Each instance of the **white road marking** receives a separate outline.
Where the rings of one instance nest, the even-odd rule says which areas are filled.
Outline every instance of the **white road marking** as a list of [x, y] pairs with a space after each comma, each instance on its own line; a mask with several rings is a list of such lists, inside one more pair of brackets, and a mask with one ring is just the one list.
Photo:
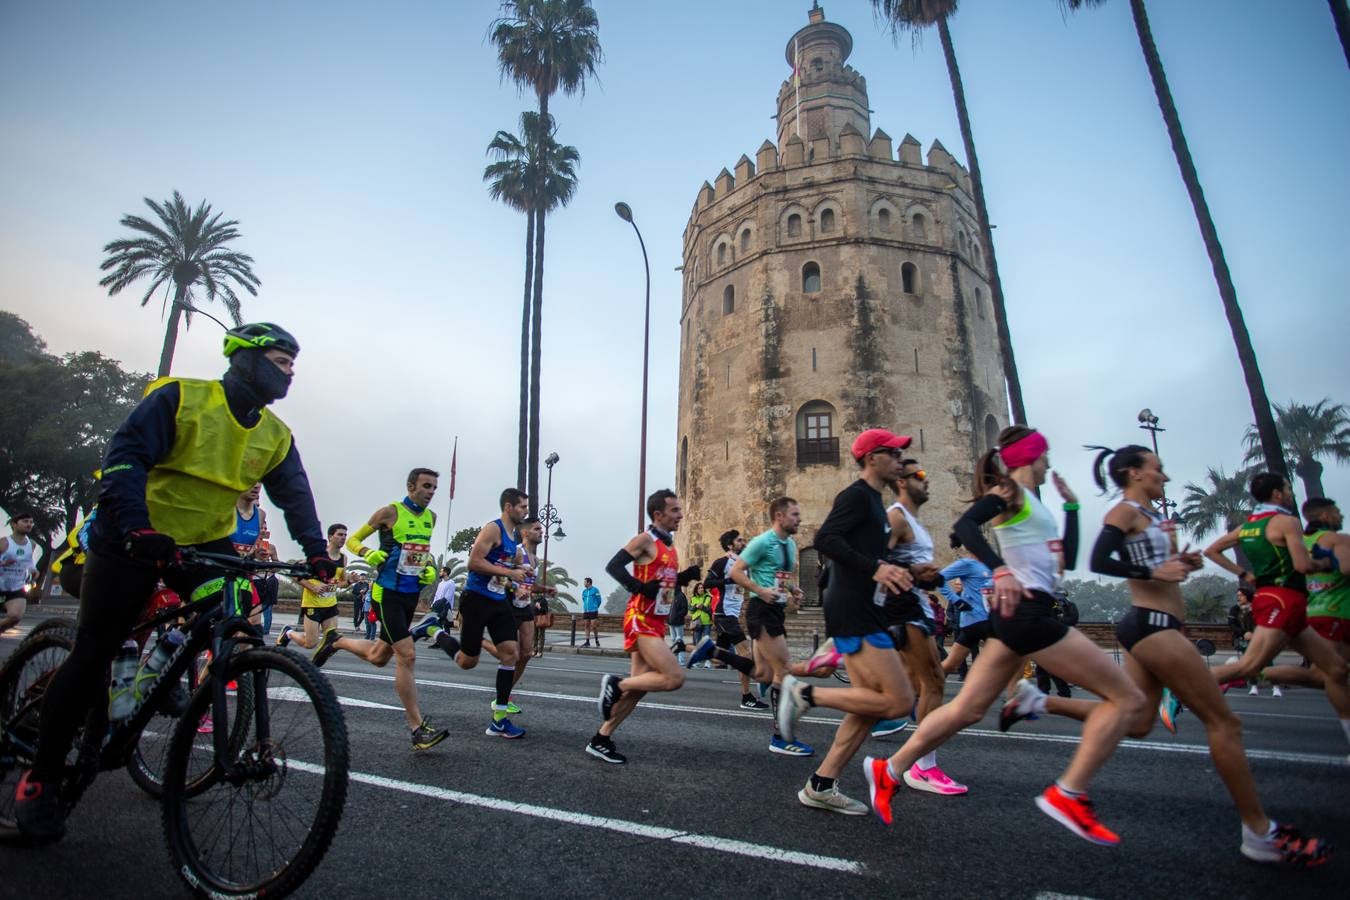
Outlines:
[[[1345, 766], [1345, 756], [1249, 749], [1245, 752], [1249, 759], [1318, 765]], [[722, 709], [653, 702], [644, 699], [640, 708], [725, 717], [745, 718], [768, 722], [766, 714], [736, 709]], [[991, 729], [968, 728], [957, 735], [1048, 743], [1078, 744], [1081, 737], [1074, 735], [1031, 734], [1024, 732], [1002, 732]], [[1125, 749], [1200, 755], [1208, 755], [1210, 749], [1205, 745], [1124, 739], [1119, 746]], [[596, 697], [537, 691], [521, 690], [512, 692], [516, 696], [596, 704]], [[493, 686], [447, 682], [430, 679], [416, 679], [419, 686], [441, 687], [480, 693], [496, 693]], [[325, 668], [325, 674], [392, 682], [394, 677], [370, 672], [354, 672]], [[838, 726], [839, 719], [805, 715], [800, 722]]]
[[[310, 697], [303, 689], [296, 687], [279, 687], [268, 689], [268, 699], [310, 703]], [[337, 696], [338, 701], [341, 705], [364, 708], [391, 710], [402, 712], [404, 707], [355, 698]]]
[[[472, 794], [365, 773], [351, 771], [348, 777], [353, 781], [380, 788], [502, 812], [539, 818], [563, 824], [608, 830], [639, 837], [692, 846], [701, 849], [853, 874], [865, 874], [865, 865], [858, 861], [795, 851], [769, 845], [749, 843], [713, 835], [699, 834], [676, 829]], [[320, 775], [324, 773], [323, 767], [291, 759], [287, 764], [289, 768]]]
[[1033, 896], [1032, 900], [1092, 900], [1094, 899], [1080, 895], [1072, 895], [1055, 892], [1042, 891], [1037, 893]]

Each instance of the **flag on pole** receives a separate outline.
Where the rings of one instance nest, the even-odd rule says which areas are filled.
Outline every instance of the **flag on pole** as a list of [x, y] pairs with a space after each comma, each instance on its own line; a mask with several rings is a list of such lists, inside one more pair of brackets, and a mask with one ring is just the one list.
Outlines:
[[455, 495], [457, 459], [457, 435], [455, 438], [450, 471], [449, 499], [452, 501]]

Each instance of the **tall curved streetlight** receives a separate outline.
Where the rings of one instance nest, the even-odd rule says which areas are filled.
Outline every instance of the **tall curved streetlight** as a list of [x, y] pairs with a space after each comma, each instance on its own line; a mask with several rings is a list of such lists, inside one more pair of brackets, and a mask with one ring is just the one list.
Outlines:
[[[1139, 412], [1137, 418], [1140, 428], [1149, 432], [1151, 436], [1154, 455], [1158, 457], [1158, 432], [1167, 430], [1159, 425], [1160, 420], [1148, 407]], [[1170, 518], [1170, 510], [1177, 506], [1177, 502], [1167, 499], [1165, 484], [1162, 488], [1162, 496], [1159, 502], [1164, 519]]]
[[631, 207], [622, 201], [615, 204], [616, 214], [622, 219], [632, 225], [639, 241], [643, 259], [646, 282], [644, 309], [644, 329], [640, 442], [639, 483], [637, 531], [641, 533], [644, 529], [645, 511], [645, 480], [647, 445], [648, 393], [649, 354], [650, 332], [650, 270], [644, 241], [634, 219]]

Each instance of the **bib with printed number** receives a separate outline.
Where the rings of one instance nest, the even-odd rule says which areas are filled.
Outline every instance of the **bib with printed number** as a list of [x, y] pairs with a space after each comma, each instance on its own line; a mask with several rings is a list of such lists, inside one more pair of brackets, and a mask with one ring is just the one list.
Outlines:
[[655, 598], [651, 600], [641, 593], [630, 595], [629, 606], [635, 606], [641, 614], [663, 617], [668, 615], [673, 606], [678, 570], [678, 554], [673, 546], [668, 546], [658, 538], [653, 544], [657, 555], [650, 563], [633, 566], [634, 577], [643, 583], [658, 579], [661, 586]]

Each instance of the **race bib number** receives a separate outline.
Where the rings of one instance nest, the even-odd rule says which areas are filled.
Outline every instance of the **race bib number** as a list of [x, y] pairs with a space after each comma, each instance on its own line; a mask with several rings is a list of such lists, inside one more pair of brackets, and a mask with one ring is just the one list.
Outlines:
[[776, 601], [778, 605], [785, 605], [797, 589], [793, 573], [779, 570], [775, 572], [775, 590], [777, 594], [777, 599]]
[[881, 607], [885, 606], [888, 590], [884, 585], [878, 585], [874, 593], [872, 600], [875, 606]]
[[428, 564], [431, 557], [430, 544], [409, 542], [402, 545], [396, 572], [400, 575], [419, 577]]
[[320, 582], [320, 589], [316, 595], [325, 599], [336, 597], [338, 590], [338, 585], [333, 582], [324, 583]]
[[657, 615], [668, 615], [673, 606], [673, 602], [676, 583], [676, 573], [670, 569], [663, 569], [659, 575], [662, 585], [654, 602], [653, 613]]

